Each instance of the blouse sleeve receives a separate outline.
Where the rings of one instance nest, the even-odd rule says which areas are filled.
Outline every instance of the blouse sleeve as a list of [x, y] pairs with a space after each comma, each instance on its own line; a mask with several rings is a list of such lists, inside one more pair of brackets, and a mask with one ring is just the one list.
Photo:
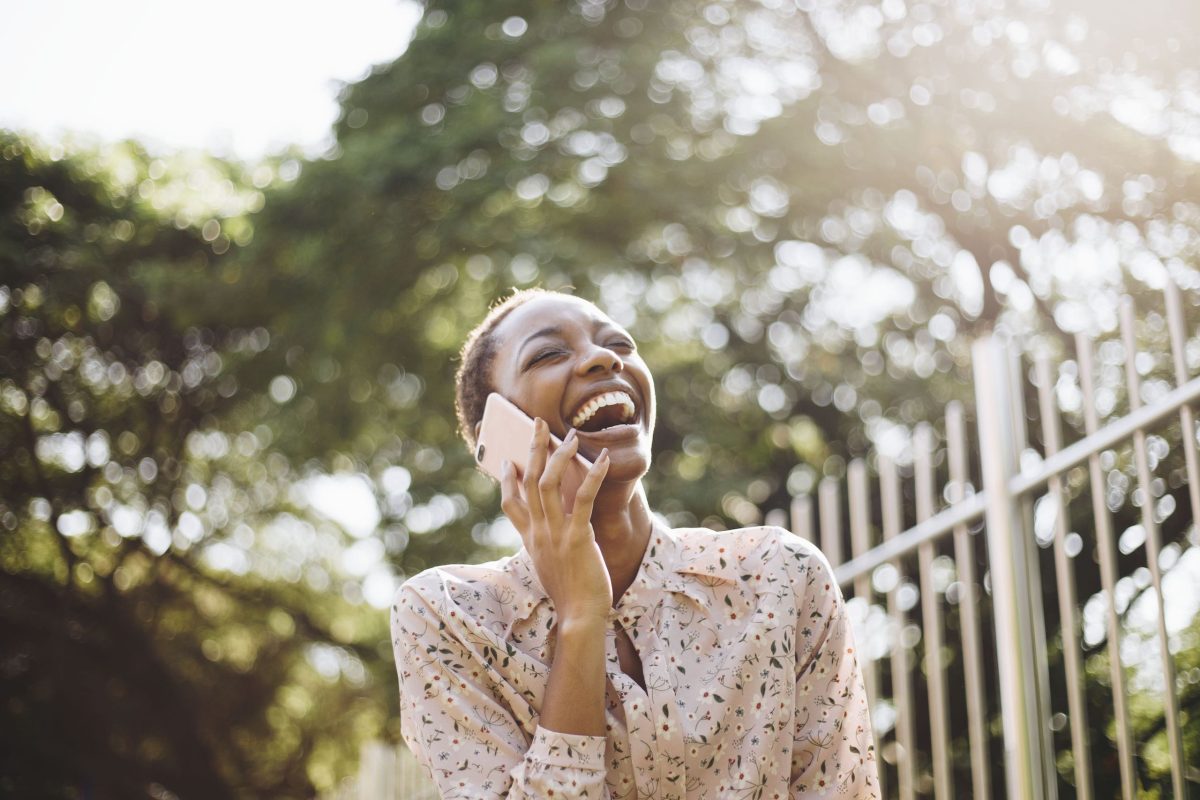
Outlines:
[[442, 798], [585, 798], [598, 800], [608, 797], [605, 780], [605, 737], [564, 734], [537, 727], [531, 737], [525, 732], [496, 688], [497, 676], [483, 648], [470, 647], [457, 633], [457, 626], [447, 622], [437, 604], [411, 581], [400, 588], [392, 609], [392, 637], [401, 694], [401, 731], [407, 745], [432, 776]]
[[796, 720], [789, 792], [793, 800], [816, 798], [879, 798], [879, 790], [873, 738], [866, 694], [843, 597], [827, 561], [816, 549], [797, 538], [784, 549], [795, 560], [794, 583], [798, 604], [796, 640], [797, 665], [796, 680]]

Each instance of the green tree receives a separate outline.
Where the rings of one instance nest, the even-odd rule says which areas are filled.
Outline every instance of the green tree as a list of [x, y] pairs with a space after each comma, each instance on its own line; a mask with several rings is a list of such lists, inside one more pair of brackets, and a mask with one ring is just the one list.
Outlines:
[[[391, 711], [369, 697], [367, 667], [381, 664], [386, 621], [332, 592], [315, 589], [326, 567], [336, 574], [344, 534], [306, 512], [285, 457], [269, 451], [271, 413], [260, 411], [249, 428], [238, 427], [236, 403], [255, 388], [248, 363], [268, 364], [269, 332], [230, 328], [205, 310], [209, 301], [237, 293], [233, 274], [215, 255], [250, 233], [245, 215], [264, 199], [238, 167], [203, 158], [163, 162], [130, 145], [65, 157], [61, 150], [5, 135], [0, 141], [0, 255], [4, 279], [0, 294], [0, 436], [6, 456], [0, 466], [0, 592], [6, 666], [1, 681], [5, 720], [0, 790], [7, 796], [139, 796], [162, 788], [190, 796], [308, 796], [315, 780], [329, 783], [357, 751], [344, 730], [367, 736], [381, 731]], [[285, 578], [301, 567], [312, 571], [306, 584]], [[198, 202], [196, 186], [211, 189]], [[226, 436], [220, 422], [239, 432]]]

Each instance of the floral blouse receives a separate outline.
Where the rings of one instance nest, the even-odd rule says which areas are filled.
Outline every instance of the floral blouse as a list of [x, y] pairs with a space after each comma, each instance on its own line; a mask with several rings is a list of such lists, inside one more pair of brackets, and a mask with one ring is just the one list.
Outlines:
[[[718, 533], [705, 529], [670, 529], [656, 521], [637, 577], [611, 612], [607, 649], [607, 736], [572, 735], [543, 729], [537, 724], [555, 645], [555, 610], [539, 581], [527, 551], [488, 564], [435, 567], [412, 578], [399, 589], [392, 612], [392, 636], [400, 683], [402, 733], [413, 753], [426, 765], [444, 798], [740, 798], [877, 798], [879, 792], [868, 706], [843, 599], [826, 560], [813, 545], [778, 527], [758, 527]], [[617, 625], [626, 631], [641, 659], [646, 689], [620, 670], [616, 646]]]

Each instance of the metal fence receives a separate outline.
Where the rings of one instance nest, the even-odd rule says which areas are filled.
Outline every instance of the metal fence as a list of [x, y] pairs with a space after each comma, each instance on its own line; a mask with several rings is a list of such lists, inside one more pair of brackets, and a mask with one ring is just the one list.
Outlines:
[[[958, 402], [948, 404], [939, 434], [931, 422], [917, 425], [908, 449], [890, 456], [878, 452], [849, 462], [845, 475], [822, 478], [815, 497], [796, 497], [789, 512], [767, 514], [822, 546], [849, 601], [873, 712], [884, 796], [909, 800], [914, 797], [1043, 800], [1059, 797], [1188, 797], [1188, 785], [1200, 783], [1200, 752], [1184, 753], [1179, 688], [1200, 682], [1200, 666], [1180, 679], [1165, 616], [1163, 576], [1185, 546], [1200, 547], [1195, 521], [1200, 515], [1200, 472], [1193, 404], [1200, 400], [1200, 378], [1189, 380], [1181, 293], [1171, 284], [1165, 290], [1166, 317], [1152, 311], [1142, 327], [1167, 330], [1170, 379], [1142, 380], [1168, 363], [1138, 348], [1133, 300], [1122, 299], [1119, 338], [1102, 344], [1105, 375], [1122, 366], [1126, 413], [1112, 416], [1113, 386], [1098, 384], [1095, 342], [1077, 335], [1074, 356], [1055, 366], [1048, 355], [1021, 353], [1014, 342], [992, 336], [972, 346], [978, 449], [970, 450], [966, 409]], [[360, 774], [331, 797], [420, 799], [437, 795], [407, 750], [373, 743], [364, 750]], [[1139, 673], [1122, 662], [1131, 588], [1151, 595], [1154, 658], [1144, 660]], [[1129, 678], [1133, 671], [1161, 709], [1140, 741], [1131, 720]], [[1065, 447], [1059, 405], [1062, 396], [1074, 398], [1071, 408], [1073, 443]], [[1091, 643], [1082, 638], [1084, 608], [1103, 620]], [[1155, 473], [1181, 448], [1182, 462], [1166, 481]], [[1086, 494], [1091, 503], [1073, 532], [1071, 510]], [[1132, 516], [1141, 520], [1124, 528], [1119, 551], [1113, 522]], [[1031, 446], [1029, 424], [1036, 420], [1039, 450]], [[1076, 584], [1094, 588], [1082, 607]], [[1170, 519], [1171, 533], [1164, 547], [1162, 522]]]
[[[1097, 388], [1096, 345], [1085, 336], [1076, 336], [1074, 358], [1055, 367], [1045, 354], [1033, 354], [1030, 382], [1023, 377], [1028, 356], [1001, 338], [987, 338], [973, 346], [977, 461], [969, 453], [964, 407], [954, 402], [947, 407], [940, 442], [932, 424], [919, 424], [902, 459], [878, 454], [849, 463], [844, 480], [828, 476], [818, 485], [817, 498], [797, 497], [791, 510], [793, 531], [817, 541], [832, 562], [854, 612], [888, 797], [980, 798], [1133, 797], [1184, 797], [1200, 779], [1200, 753], [1184, 753], [1179, 692], [1200, 676], [1177, 677], [1165, 612], [1163, 574], [1187, 545], [1200, 545], [1194, 522], [1200, 512], [1196, 422], [1190, 405], [1200, 399], [1200, 378], [1188, 380], [1184, 315], [1179, 291], [1168, 285], [1164, 296], [1174, 388], [1141, 380], [1159, 360], [1138, 348], [1133, 300], [1121, 301], [1120, 339], [1104, 343], [1107, 363], [1122, 362], [1127, 412], [1101, 425], [1096, 399], [1113, 387]], [[1151, 595], [1154, 655], [1135, 670], [1122, 663], [1130, 582]], [[1147, 728], [1161, 733], [1139, 742], [1130, 716], [1130, 672], [1158, 691], [1141, 689], [1160, 709]], [[1089, 603], [1103, 606], [1103, 636], [1085, 653], [1077, 581], [1099, 584]], [[1065, 383], [1079, 402], [1080, 439], [1064, 448], [1058, 396]], [[1156, 471], [1176, 445], [1183, 450], [1182, 464], [1171, 475], [1172, 494]], [[1071, 531], [1071, 503], [1089, 494], [1091, 510], [1080, 533]], [[1173, 541], [1165, 551], [1161, 525], [1177, 505], [1175, 494], [1187, 499], [1172, 520]], [[877, 468], [879, 513], [872, 514], [869, 461]], [[1141, 520], [1125, 529], [1119, 556], [1113, 518]], [[1041, 452], [1031, 447], [1027, 422], [1039, 421]], [[1036, 416], [1026, 406], [1027, 388], [1036, 399]], [[1156, 781], [1153, 764], [1165, 761], [1164, 775]], [[1127, 504], [1123, 482], [1136, 483]], [[909, 507], [916, 523], [902, 531]], [[1096, 563], [1077, 557], [1094, 549]], [[841, 559], [848, 542], [852, 559]]]
[[435, 786], [424, 769], [406, 747], [389, 745], [379, 742], [367, 742], [361, 750], [358, 775], [346, 780], [333, 791], [325, 794], [322, 800], [438, 800], [439, 795]]

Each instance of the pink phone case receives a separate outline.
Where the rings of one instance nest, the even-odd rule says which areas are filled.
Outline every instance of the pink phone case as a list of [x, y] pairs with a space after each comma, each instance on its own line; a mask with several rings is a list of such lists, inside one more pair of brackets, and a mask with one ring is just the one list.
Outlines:
[[[509, 400], [494, 392], [488, 396], [477, 442], [475, 455], [478, 463], [484, 470], [498, 480], [502, 480], [502, 468], [504, 460], [510, 461], [521, 475], [526, 465], [534, 432], [534, 421]], [[561, 483], [561, 492], [564, 511], [569, 513], [573, 508], [575, 497], [582, 482], [592, 464], [586, 459], [577, 453], [565, 469]], [[550, 438], [550, 450], [552, 454], [563, 442], [551, 433]]]

